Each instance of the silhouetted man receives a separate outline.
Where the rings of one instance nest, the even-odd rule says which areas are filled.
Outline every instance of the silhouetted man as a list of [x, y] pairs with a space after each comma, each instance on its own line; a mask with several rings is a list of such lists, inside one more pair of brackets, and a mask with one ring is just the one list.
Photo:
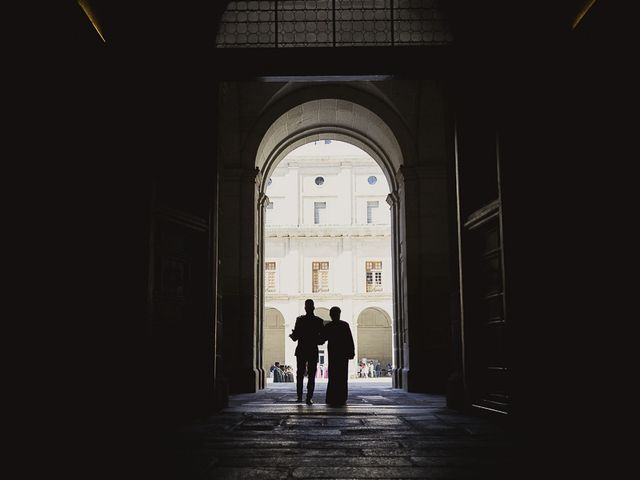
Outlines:
[[335, 306], [330, 309], [331, 322], [324, 326], [322, 334], [322, 340], [328, 340], [328, 382], [326, 396], [326, 403], [330, 406], [341, 406], [346, 404], [348, 392], [348, 363], [349, 359], [353, 359], [355, 355], [355, 347], [351, 331], [348, 323], [339, 319], [341, 311], [339, 307]]
[[323, 320], [313, 314], [314, 308], [314, 301], [308, 298], [305, 302], [305, 307], [306, 315], [297, 317], [294, 329], [289, 336], [293, 340], [298, 342], [295, 352], [297, 360], [297, 372], [296, 376], [297, 386], [297, 401], [301, 403], [303, 392], [303, 384], [305, 369], [308, 377], [306, 403], [311, 405], [315, 384], [315, 377], [317, 368], [318, 356], [318, 344], [324, 343], [320, 336], [323, 326]]

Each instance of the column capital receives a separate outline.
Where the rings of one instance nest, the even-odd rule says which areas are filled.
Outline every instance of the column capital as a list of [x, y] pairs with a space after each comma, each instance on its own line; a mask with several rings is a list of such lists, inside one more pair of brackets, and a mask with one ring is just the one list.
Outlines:
[[269, 197], [265, 194], [264, 193], [260, 193], [258, 199], [258, 204], [260, 208], [265, 208], [269, 201]]
[[262, 184], [263, 178], [263, 172], [258, 168], [260, 167], [255, 167], [254, 174], [254, 180], [256, 185], [258, 186]]

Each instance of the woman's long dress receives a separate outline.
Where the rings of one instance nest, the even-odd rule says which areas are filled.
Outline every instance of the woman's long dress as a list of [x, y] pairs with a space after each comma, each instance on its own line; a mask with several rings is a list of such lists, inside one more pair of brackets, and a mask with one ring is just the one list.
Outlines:
[[354, 350], [355, 350], [352, 334], [348, 323], [341, 320], [333, 320], [324, 327], [324, 336], [328, 342], [328, 355], [329, 359], [328, 372], [328, 381], [326, 397], [326, 403], [332, 405], [343, 405], [346, 403], [348, 394], [348, 361], [355, 356]]

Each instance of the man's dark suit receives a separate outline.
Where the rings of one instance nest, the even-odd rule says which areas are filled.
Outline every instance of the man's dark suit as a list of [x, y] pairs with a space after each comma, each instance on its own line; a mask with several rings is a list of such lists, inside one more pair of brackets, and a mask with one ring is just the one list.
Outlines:
[[293, 340], [298, 342], [295, 352], [297, 360], [297, 373], [296, 377], [297, 383], [297, 392], [298, 398], [302, 398], [304, 374], [305, 370], [307, 371], [308, 380], [307, 385], [307, 399], [311, 399], [314, 391], [318, 357], [318, 344], [324, 343], [320, 335], [324, 324], [322, 319], [314, 315], [306, 315], [297, 317], [294, 329], [290, 337]]

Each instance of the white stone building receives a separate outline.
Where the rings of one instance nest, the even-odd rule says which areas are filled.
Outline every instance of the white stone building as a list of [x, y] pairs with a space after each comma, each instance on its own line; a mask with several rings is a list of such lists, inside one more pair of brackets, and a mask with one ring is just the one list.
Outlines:
[[[295, 367], [295, 343], [288, 338], [297, 316], [304, 313], [304, 300], [311, 297], [314, 301], [317, 315], [328, 321], [330, 308], [335, 305], [342, 309], [341, 318], [350, 323], [356, 346], [356, 357], [350, 364], [351, 375], [356, 376], [358, 360], [365, 358], [379, 361], [384, 369], [392, 360], [392, 283], [390, 209], [386, 199], [390, 189], [381, 169], [370, 156], [358, 148], [343, 142], [321, 140], [299, 147], [283, 159], [267, 182], [267, 203], [265, 233], [265, 312], [264, 367], [266, 371], [276, 361]], [[319, 365], [326, 363], [325, 345], [320, 347]]]

